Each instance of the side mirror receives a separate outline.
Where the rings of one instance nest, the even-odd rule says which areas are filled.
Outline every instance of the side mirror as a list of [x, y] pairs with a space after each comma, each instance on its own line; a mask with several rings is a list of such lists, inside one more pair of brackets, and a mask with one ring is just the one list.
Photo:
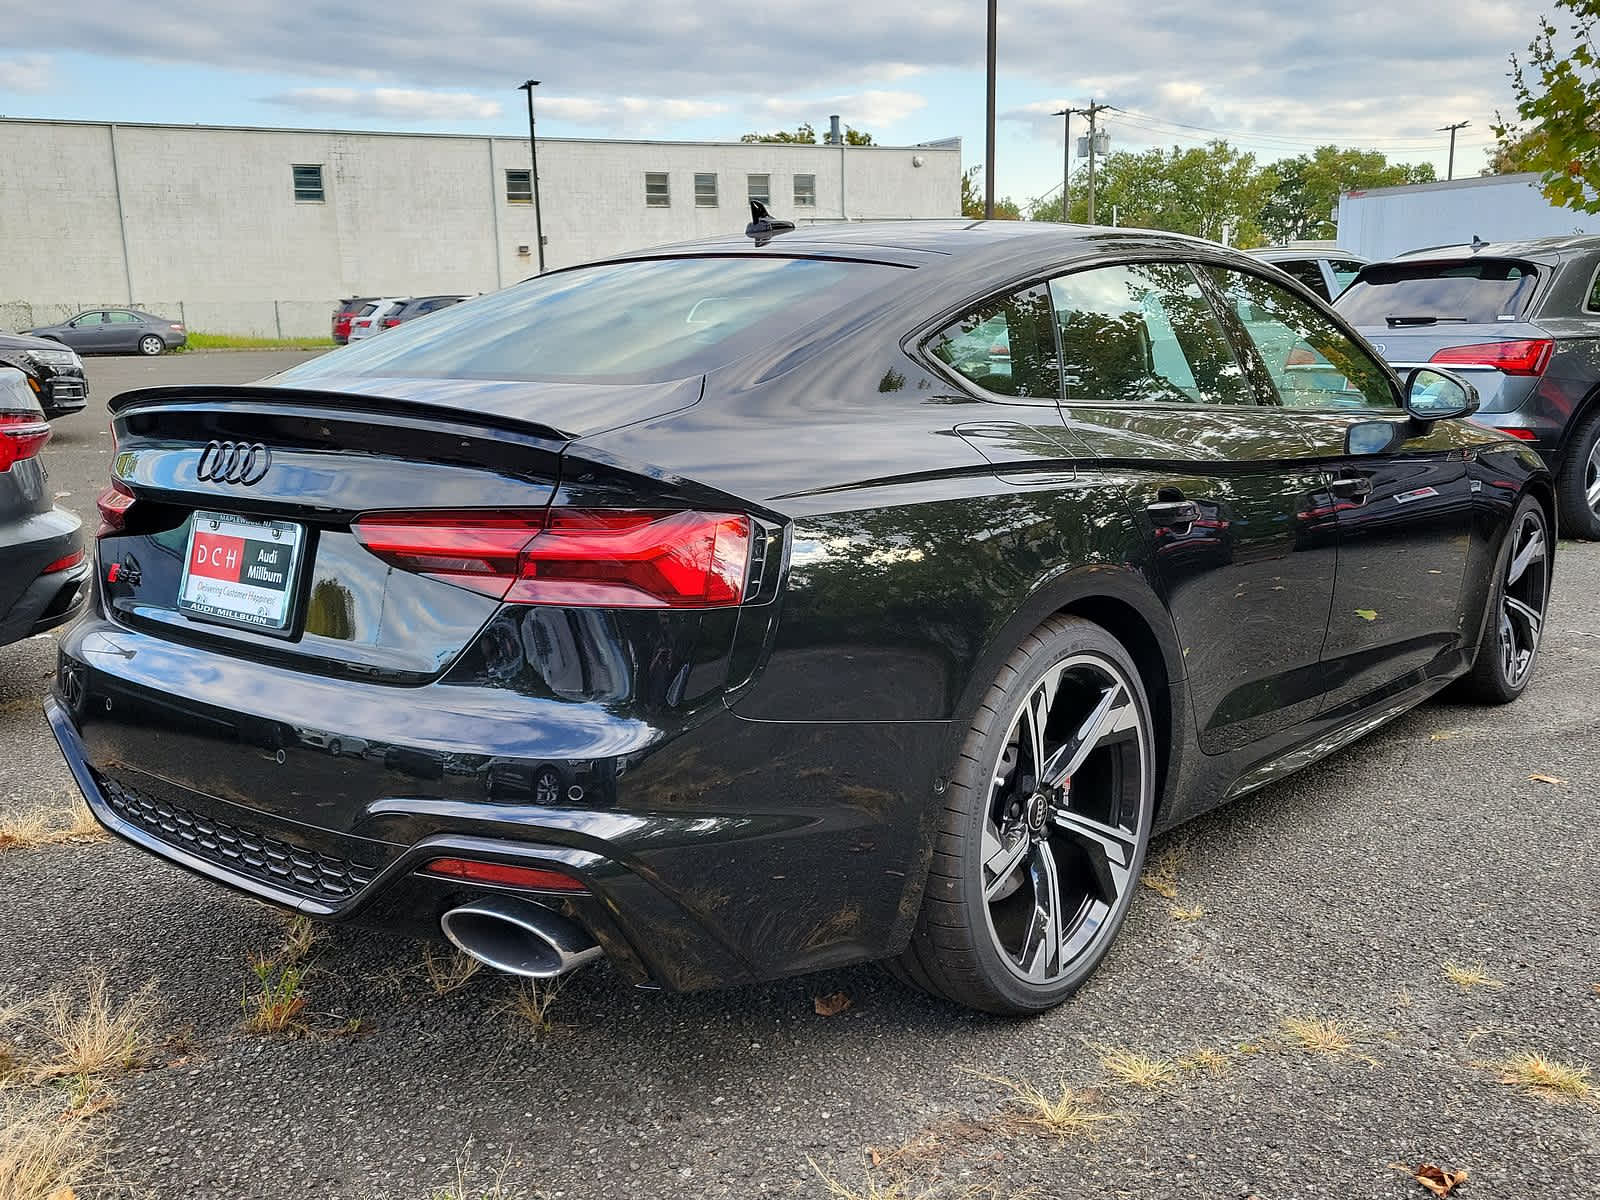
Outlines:
[[1419, 367], [1411, 370], [1405, 380], [1405, 408], [1412, 418], [1418, 421], [1429, 422], [1445, 419], [1468, 417], [1478, 410], [1480, 401], [1477, 388], [1452, 373], [1432, 367]]

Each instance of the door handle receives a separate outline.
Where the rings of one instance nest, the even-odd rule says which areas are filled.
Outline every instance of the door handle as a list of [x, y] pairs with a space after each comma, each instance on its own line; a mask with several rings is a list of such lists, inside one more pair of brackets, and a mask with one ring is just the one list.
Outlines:
[[1185, 499], [1155, 501], [1146, 506], [1146, 511], [1158, 526], [1183, 526], [1192, 524], [1201, 517], [1199, 507], [1194, 501]]
[[1371, 494], [1373, 487], [1371, 478], [1363, 474], [1348, 474], [1337, 477], [1330, 482], [1329, 489], [1333, 496], [1340, 499], [1363, 501]]

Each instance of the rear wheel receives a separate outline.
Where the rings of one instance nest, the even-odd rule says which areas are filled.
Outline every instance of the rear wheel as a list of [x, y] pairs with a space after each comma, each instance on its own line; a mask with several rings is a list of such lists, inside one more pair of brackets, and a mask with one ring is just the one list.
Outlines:
[[138, 351], [145, 356], [155, 356], [161, 354], [165, 348], [165, 344], [162, 338], [156, 335], [144, 335], [138, 343]]
[[1531, 678], [1536, 661], [1549, 597], [1552, 544], [1544, 509], [1533, 496], [1524, 496], [1515, 510], [1497, 560], [1494, 585], [1489, 598], [1490, 608], [1474, 666], [1459, 688], [1464, 698], [1490, 704], [1505, 704], [1519, 697]]
[[1600, 406], [1581, 420], [1570, 438], [1558, 484], [1560, 509], [1563, 529], [1572, 536], [1589, 540], [1600, 540]]
[[937, 995], [986, 1011], [1017, 1016], [1041, 1012], [1068, 998], [1098, 966], [1126, 915], [1148, 843], [1154, 804], [1154, 748], [1149, 706], [1137, 671], [1126, 651], [1104, 628], [1077, 618], [1054, 618], [1030, 636], [1002, 668], [977, 711], [947, 790], [925, 900], [911, 944], [896, 963], [898, 975]]

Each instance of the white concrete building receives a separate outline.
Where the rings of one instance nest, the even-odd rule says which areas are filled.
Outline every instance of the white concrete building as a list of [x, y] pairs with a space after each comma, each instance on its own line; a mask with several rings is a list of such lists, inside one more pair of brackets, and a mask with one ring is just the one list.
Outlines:
[[[413, 295], [491, 291], [537, 273], [537, 247], [526, 138], [0, 119], [0, 329], [36, 326], [96, 305], [131, 305], [182, 318], [195, 331], [292, 336], [326, 335], [332, 303], [346, 295]], [[742, 230], [748, 219], [747, 195], [765, 193], [774, 215], [802, 222], [959, 216], [961, 156], [958, 138], [911, 148], [545, 139], [537, 146], [547, 267], [557, 267], [653, 244]]]
[[1600, 232], [1600, 217], [1552, 205], [1539, 190], [1540, 175], [1530, 173], [1476, 177], [1348, 192], [1339, 197], [1337, 245], [1370, 259], [1384, 259], [1410, 250], [1433, 246], [1470, 243], [1476, 235], [1489, 242]]

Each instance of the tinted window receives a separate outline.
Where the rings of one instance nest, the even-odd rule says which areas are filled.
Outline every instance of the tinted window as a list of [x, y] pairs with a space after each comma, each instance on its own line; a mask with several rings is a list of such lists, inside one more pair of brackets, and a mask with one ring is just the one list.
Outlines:
[[1592, 281], [1586, 307], [1589, 311], [1600, 312], [1600, 268], [1596, 268]]
[[1356, 260], [1332, 259], [1326, 262], [1334, 277], [1336, 297], [1348, 288], [1364, 264]]
[[1115, 404], [1158, 403], [1238, 404], [1254, 402], [1246, 382], [1212, 308], [1189, 266], [1182, 264], [1127, 264], [1079, 272], [1050, 282], [1059, 327], [1066, 399]]
[[1357, 326], [1383, 326], [1429, 325], [1440, 322], [1490, 323], [1520, 318], [1536, 286], [1538, 275], [1532, 264], [1489, 259], [1464, 262], [1399, 263], [1368, 266], [1354, 284], [1338, 298], [1337, 309]]
[[458, 312], [440, 311], [431, 321], [406, 323], [383, 337], [293, 368], [279, 378], [297, 383], [346, 374], [430, 378], [644, 382], [698, 375], [762, 347], [901, 276], [905, 269], [878, 264], [797, 259], [704, 257], [663, 259], [598, 265], [545, 275], [486, 297]]
[[1231, 270], [1208, 268], [1230, 303], [1269, 373], [1280, 404], [1293, 408], [1397, 408], [1399, 402], [1385, 370], [1321, 312], [1295, 295], [1264, 278]]
[[1034, 287], [992, 301], [967, 314], [941, 331], [928, 345], [932, 353], [956, 371], [986, 390], [1004, 395], [1054, 399], [1060, 396], [1060, 376], [1048, 294], [1042, 287]]
[[1327, 287], [1321, 272], [1320, 264], [1316, 261], [1301, 261], [1277, 261], [1273, 264], [1309, 288], [1324, 300], [1329, 299]]

